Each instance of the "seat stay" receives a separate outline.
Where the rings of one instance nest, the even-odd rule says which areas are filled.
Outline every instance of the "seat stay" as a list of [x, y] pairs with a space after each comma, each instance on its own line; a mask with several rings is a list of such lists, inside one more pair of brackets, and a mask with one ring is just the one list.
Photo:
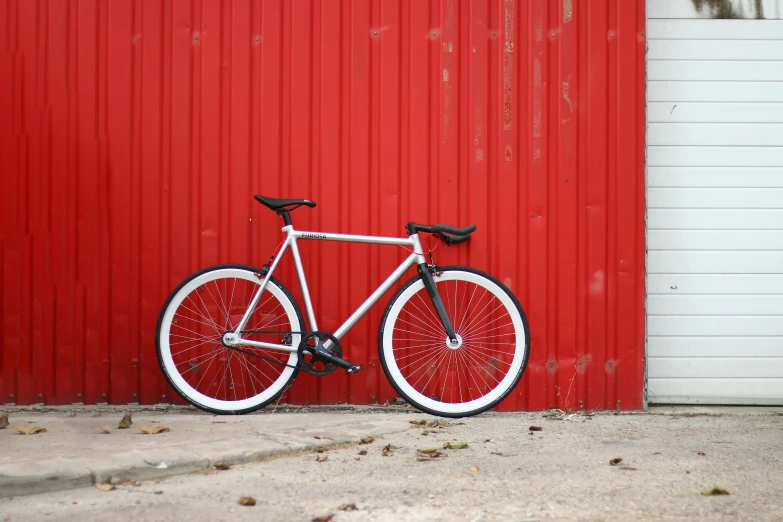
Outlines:
[[235, 331], [241, 337], [241, 332], [247, 324], [259, 301], [271, 277], [282, 258], [285, 251], [289, 246], [291, 242], [291, 238], [289, 236], [284, 242], [282, 247], [275, 257], [260, 286], [256, 292]]

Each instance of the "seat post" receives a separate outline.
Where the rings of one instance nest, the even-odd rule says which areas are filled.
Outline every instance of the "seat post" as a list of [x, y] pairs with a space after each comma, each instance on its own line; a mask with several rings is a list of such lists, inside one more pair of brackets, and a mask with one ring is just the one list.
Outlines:
[[290, 216], [288, 211], [277, 211], [278, 215], [282, 216], [285, 226], [291, 226], [292, 224]]

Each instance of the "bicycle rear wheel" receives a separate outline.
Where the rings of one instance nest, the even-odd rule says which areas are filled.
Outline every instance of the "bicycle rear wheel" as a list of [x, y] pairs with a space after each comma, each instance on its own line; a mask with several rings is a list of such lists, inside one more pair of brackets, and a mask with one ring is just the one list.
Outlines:
[[412, 278], [392, 297], [382, 319], [379, 334], [380, 359], [385, 373], [397, 392], [411, 404], [425, 412], [446, 417], [461, 417], [475, 415], [494, 407], [511, 392], [519, 381], [527, 363], [529, 351], [529, 332], [525, 315], [518, 301], [506, 286], [489, 274], [467, 267], [452, 266], [440, 268], [441, 274], [433, 278], [458, 339], [458, 346], [451, 345], [419, 275]]
[[295, 350], [299, 344], [304, 323], [301, 312], [287, 289], [276, 278], [271, 278], [242, 334], [243, 339], [289, 345], [295, 349], [291, 352], [246, 346], [230, 348], [221, 343], [225, 332], [233, 332], [247, 310], [262, 281], [256, 269], [241, 265], [219, 265], [205, 269], [190, 276], [174, 290], [162, 309], [158, 322], [156, 339], [158, 360], [169, 383], [183, 398], [198, 408], [217, 414], [243, 414], [262, 408], [277, 399], [296, 376], [298, 356]]

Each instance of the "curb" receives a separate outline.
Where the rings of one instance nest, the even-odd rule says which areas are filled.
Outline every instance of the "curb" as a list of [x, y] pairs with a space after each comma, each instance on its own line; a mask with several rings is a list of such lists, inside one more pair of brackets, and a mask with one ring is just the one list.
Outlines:
[[87, 487], [112, 481], [131, 480], [147, 480], [180, 475], [211, 468], [218, 464], [234, 465], [247, 463], [274, 456], [282, 456], [351, 443], [358, 443], [364, 436], [379, 436], [406, 430], [410, 427], [406, 421], [356, 422], [326, 429], [313, 429], [295, 434], [282, 433], [187, 444], [187, 443], [141, 450], [98, 454], [91, 457], [45, 459], [30, 461], [22, 461], [0, 464], [0, 498], [4, 498], [54, 492]]

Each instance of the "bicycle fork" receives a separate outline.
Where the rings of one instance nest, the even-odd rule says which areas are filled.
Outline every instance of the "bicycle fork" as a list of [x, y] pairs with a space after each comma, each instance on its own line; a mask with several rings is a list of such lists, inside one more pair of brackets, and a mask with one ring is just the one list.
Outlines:
[[437, 288], [428, 264], [418, 264], [418, 270], [422, 279], [424, 286], [428, 293], [440, 320], [448, 336], [449, 343], [453, 346], [458, 346], [459, 342]]

